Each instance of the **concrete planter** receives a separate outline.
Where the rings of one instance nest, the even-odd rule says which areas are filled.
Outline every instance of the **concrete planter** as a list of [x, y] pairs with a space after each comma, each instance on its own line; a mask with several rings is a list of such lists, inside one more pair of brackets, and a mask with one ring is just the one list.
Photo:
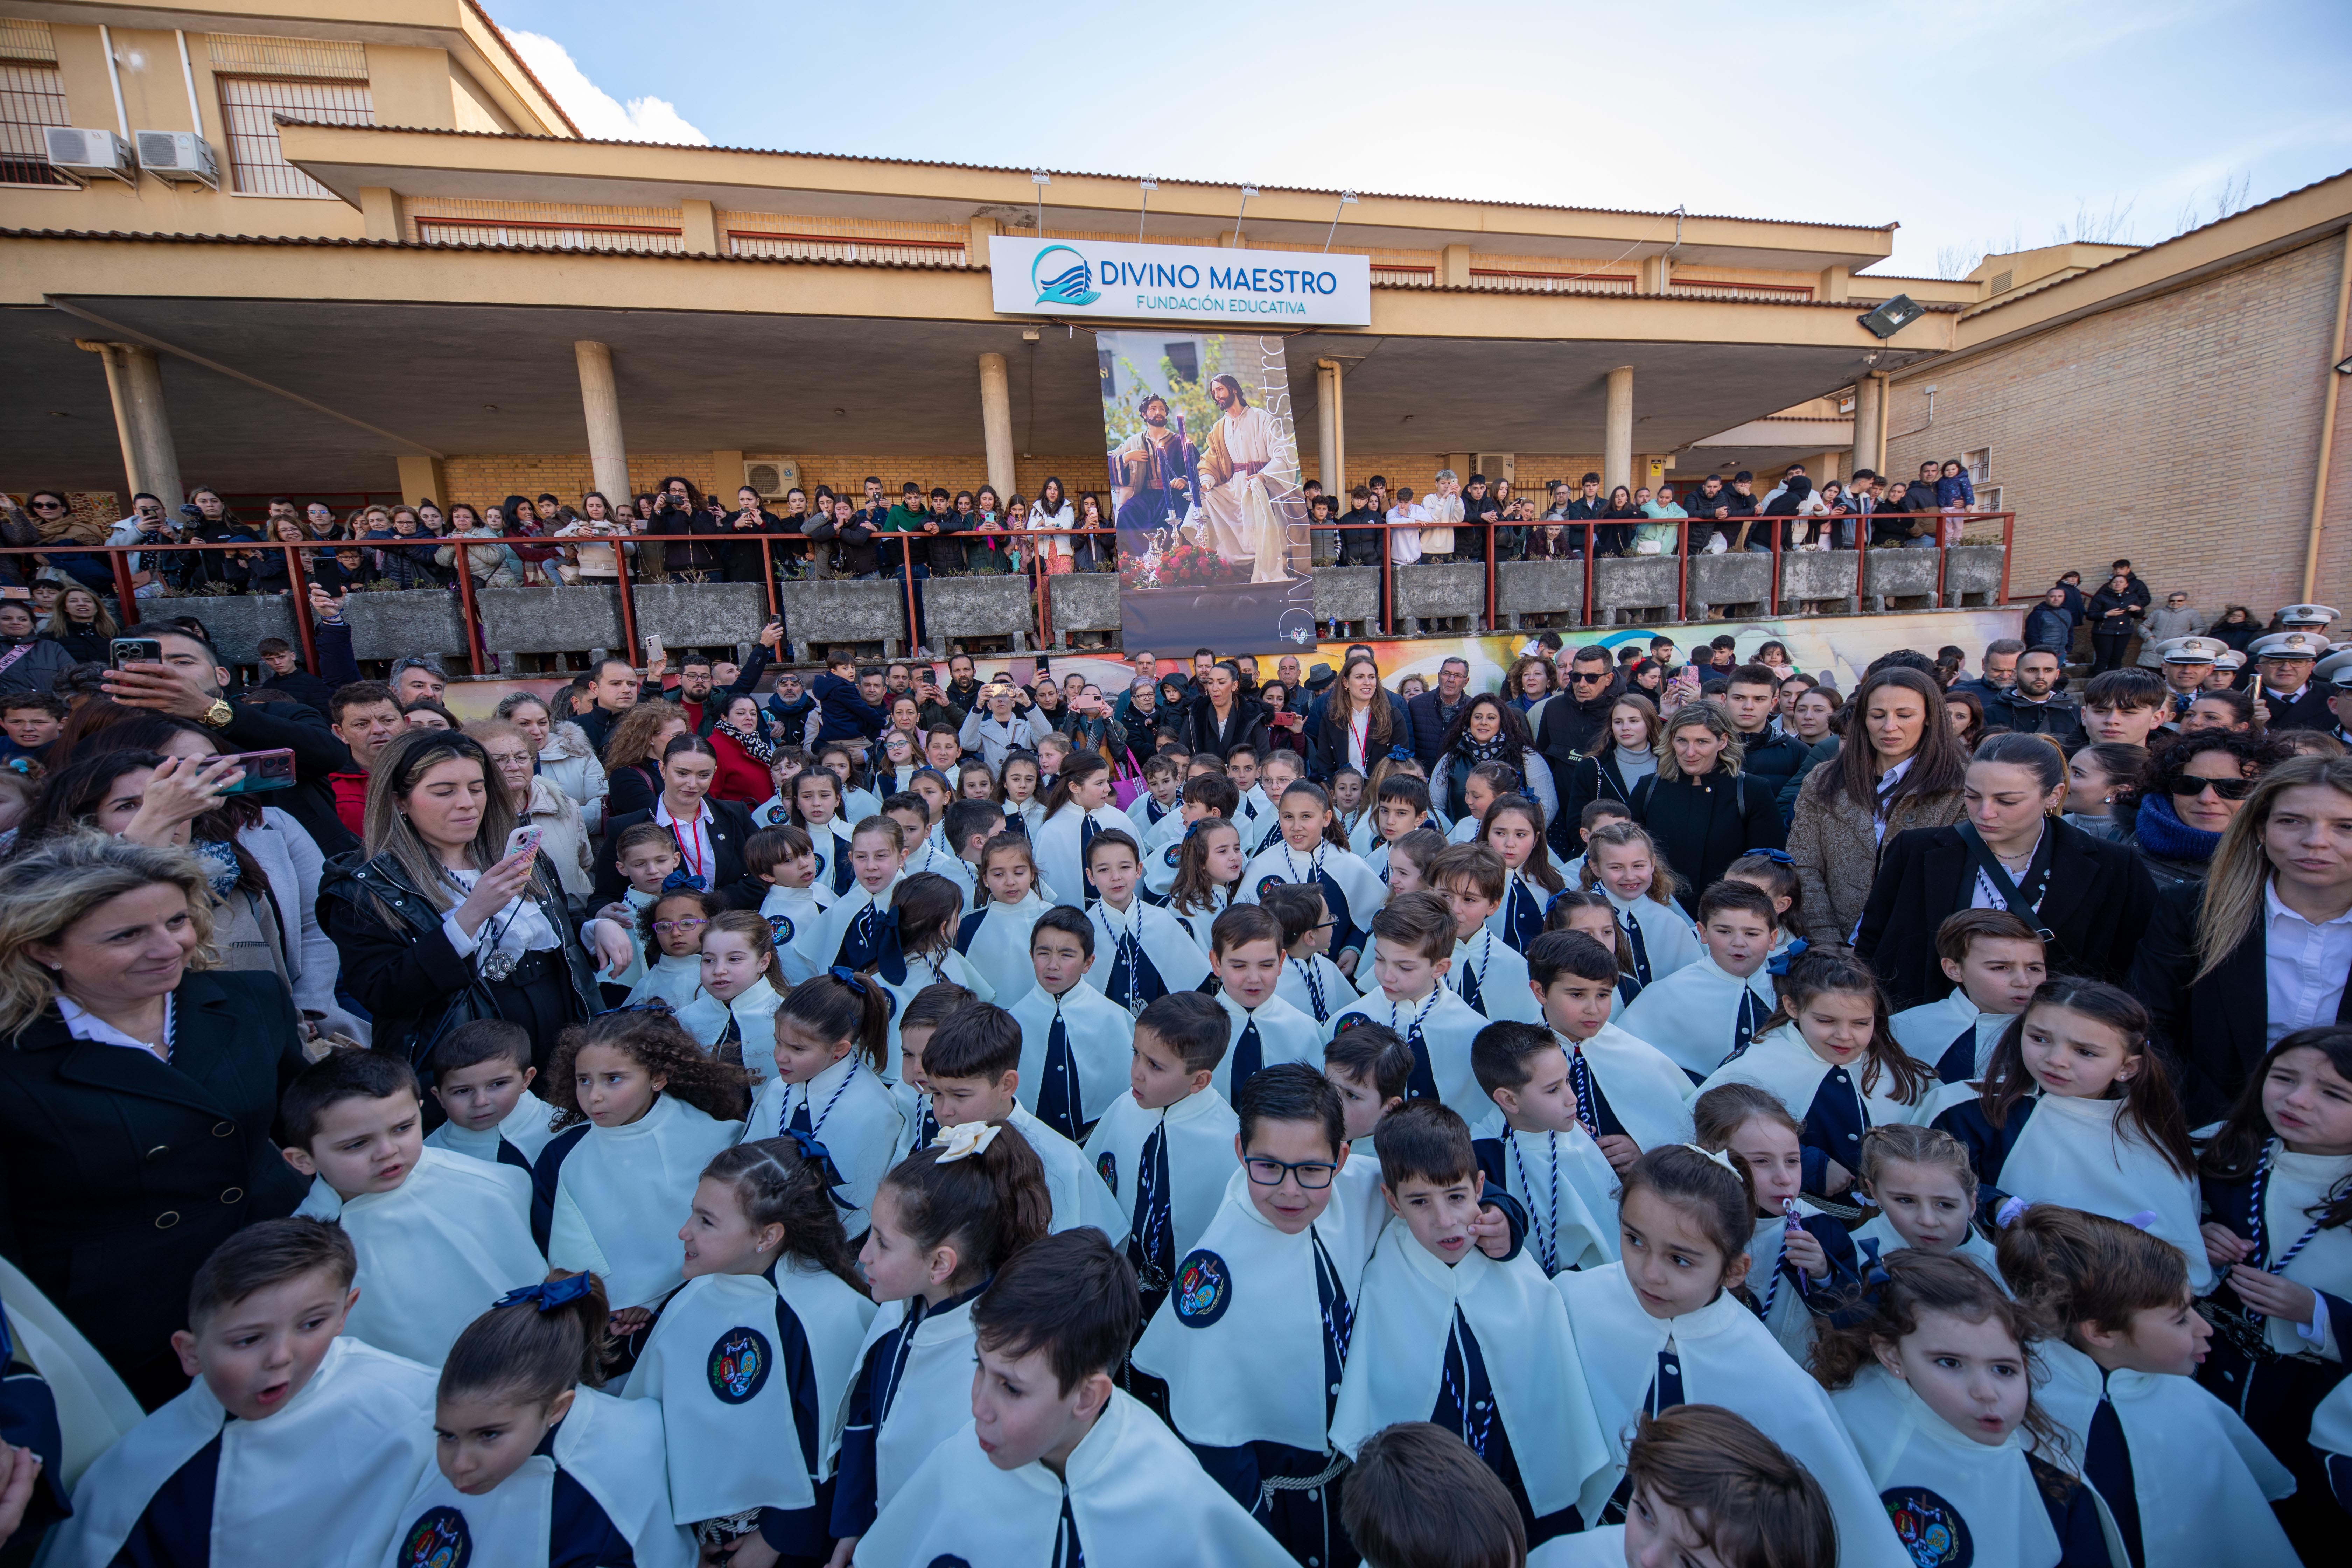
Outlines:
[[1804, 602], [1843, 601], [1845, 613], [1852, 614], [1859, 610], [1856, 600], [1863, 552], [1832, 550], [1828, 552], [1799, 551], [1784, 554], [1781, 574], [1781, 614], [1799, 614]]
[[1970, 605], [1988, 605], [1998, 602], [2005, 552], [2001, 545], [1960, 545], [1948, 550], [1944, 584], [1946, 606]]
[[1614, 626], [1627, 613], [1651, 609], [1671, 610], [1677, 602], [1677, 585], [1681, 570], [1680, 557], [1671, 555], [1601, 558], [1594, 562], [1593, 600], [1588, 614], [1591, 624]]
[[1571, 617], [1571, 625], [1584, 625], [1585, 562], [1545, 560], [1541, 561], [1497, 563], [1496, 569], [1496, 612], [1502, 629], [1517, 629], [1521, 615], [1563, 615]]
[[345, 603], [344, 618], [351, 626], [353, 658], [363, 660], [394, 660], [408, 657], [441, 657], [446, 670], [456, 667], [445, 661], [462, 658], [467, 649], [458, 595], [454, 590], [421, 589], [417, 590], [354, 592]]
[[1014, 652], [1029, 647], [1034, 630], [1034, 616], [1030, 586], [1023, 574], [930, 578], [924, 589], [924, 621], [932, 642], [943, 650], [955, 638], [1011, 636]]
[[1048, 599], [1055, 648], [1068, 649], [1070, 634], [1076, 632], [1118, 632], [1121, 628], [1120, 582], [1116, 572], [1078, 573], [1052, 575], [1048, 580]]
[[[814, 662], [813, 646], [880, 641], [887, 658], [899, 658], [907, 633], [904, 587], [895, 581], [801, 580], [778, 583], [779, 602], [796, 662]], [[645, 596], [642, 589], [638, 600], [642, 634]]]
[[676, 660], [677, 650], [691, 647], [728, 649], [755, 638], [769, 618], [764, 586], [755, 584], [689, 583], [645, 584], [634, 588], [633, 602], [637, 638], [660, 637]]
[[1888, 548], [1866, 551], [1862, 577], [1862, 595], [1866, 611], [1877, 613], [1895, 607], [1889, 601], [1908, 598], [1924, 600], [1920, 607], [1937, 608], [1937, 593], [1941, 552], [1923, 549]]
[[[277, 637], [299, 648], [299, 640], [289, 597], [284, 596], [192, 596], [133, 600], [142, 616], [159, 623], [184, 615], [203, 623], [222, 658], [232, 665], [251, 665], [258, 663], [257, 644], [264, 637]], [[127, 635], [138, 635], [137, 627]]]
[[598, 648], [620, 648], [624, 640], [616, 592], [608, 586], [582, 586], [478, 589], [475, 600], [488, 648], [501, 652], [535, 653], [570, 653]]
[[1760, 614], [1769, 614], [1773, 563], [1772, 556], [1742, 550], [1715, 554], [1696, 554], [1689, 558], [1685, 618], [1695, 621], [1706, 619], [1711, 609], [1755, 605]]
[[1334, 567], [1317, 567], [1313, 572], [1316, 617], [1320, 621], [1380, 623], [1384, 619], [1380, 604], [1381, 572], [1378, 566]]
[[1468, 635], [1478, 635], [1486, 606], [1486, 567], [1482, 564], [1410, 565], [1397, 568], [1393, 574], [1397, 615], [1403, 623], [1401, 636], [1419, 636], [1419, 621], [1436, 619], [1465, 618]]

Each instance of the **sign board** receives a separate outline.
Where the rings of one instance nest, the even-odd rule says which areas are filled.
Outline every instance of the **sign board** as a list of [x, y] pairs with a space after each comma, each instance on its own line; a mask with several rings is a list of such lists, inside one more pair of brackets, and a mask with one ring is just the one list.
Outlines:
[[993, 309], [1002, 314], [1212, 323], [1237, 331], [1299, 325], [1370, 325], [1370, 258], [1360, 255], [1234, 249], [998, 235], [989, 239]]

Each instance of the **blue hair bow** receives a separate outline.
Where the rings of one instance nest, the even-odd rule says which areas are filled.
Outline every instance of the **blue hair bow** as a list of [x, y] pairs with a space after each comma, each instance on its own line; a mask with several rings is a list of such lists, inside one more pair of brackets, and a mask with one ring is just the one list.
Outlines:
[[704, 890], [702, 882], [694, 875], [680, 868], [670, 872], [664, 879], [660, 891], [664, 893], [683, 890]]
[[1393, 761], [1412, 761], [1412, 753], [1409, 748], [1400, 745], [1395, 745], [1391, 747], [1387, 754], [1388, 759]]
[[1794, 960], [1802, 955], [1808, 950], [1810, 943], [1805, 938], [1793, 939], [1781, 952], [1769, 958], [1767, 963], [1767, 973], [1776, 976], [1785, 976]]
[[1793, 857], [1784, 849], [1758, 847], [1746, 850], [1743, 857], [1761, 857], [1781, 866], [1793, 866]]
[[793, 1143], [803, 1161], [814, 1167], [828, 1188], [842, 1185], [844, 1180], [826, 1147], [811, 1133], [787, 1127], [781, 1135]]
[[866, 994], [866, 987], [863, 978], [857, 972], [845, 965], [834, 965], [829, 971], [830, 974], [845, 984], [856, 994], [862, 997]]
[[586, 1296], [594, 1283], [593, 1275], [583, 1271], [562, 1279], [518, 1288], [506, 1293], [495, 1305], [499, 1309], [531, 1301], [541, 1313], [562, 1308]]

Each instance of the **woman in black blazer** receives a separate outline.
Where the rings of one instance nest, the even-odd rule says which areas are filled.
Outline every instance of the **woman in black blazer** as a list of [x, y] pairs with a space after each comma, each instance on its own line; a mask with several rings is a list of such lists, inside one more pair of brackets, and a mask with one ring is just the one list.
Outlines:
[[197, 1268], [223, 1239], [243, 1226], [292, 1213], [306, 1187], [281, 1159], [269, 1135], [282, 1090], [305, 1066], [298, 1014], [275, 974], [191, 970], [212, 936], [206, 876], [187, 854], [79, 832], [47, 839], [0, 867], [0, 1237], [4, 1253], [68, 1317], [150, 1410], [187, 1385], [169, 1337], [184, 1326], [188, 1289]]
[[[754, 908], [765, 898], [766, 885], [749, 876], [742, 852], [754, 828], [749, 808], [738, 803], [707, 798], [719, 763], [712, 743], [703, 737], [681, 733], [666, 745], [661, 767], [662, 793], [647, 809], [606, 817], [604, 838], [597, 856], [595, 897], [599, 906], [619, 900], [625, 885], [617, 866], [617, 840], [627, 828], [652, 821], [668, 827], [680, 850], [680, 868], [734, 908]], [[688, 825], [700, 824], [698, 834]]]
[[1560, 815], [1571, 848], [1582, 843], [1582, 810], [1595, 799], [1607, 800], [1627, 806], [1634, 787], [1657, 771], [1656, 746], [1664, 726], [1649, 696], [1631, 691], [1620, 695], [1610, 706], [1603, 729], [1586, 755], [1577, 760], [1563, 780], [1554, 773], [1561, 790]]
[[[2184, 884], [2164, 891], [2129, 966], [2126, 988], [2150, 1010], [2154, 1037], [2169, 1060], [2192, 1127], [2225, 1116], [2275, 1036], [2307, 1024], [2352, 1024], [2352, 989], [2342, 972], [2322, 972], [2315, 994], [2273, 990], [2267, 964], [2270, 932], [2277, 923], [2301, 936], [2352, 910], [2352, 860], [2334, 848], [2352, 828], [2352, 760], [2305, 756], [2280, 763], [2264, 773], [2212, 856], [2203, 885]], [[2274, 896], [2282, 912], [2269, 911]]]
[[2147, 925], [2156, 900], [2147, 869], [2128, 847], [2093, 837], [2057, 816], [2064, 795], [2065, 767], [2058, 751], [2040, 736], [2006, 734], [1991, 737], [1977, 751], [1964, 775], [1965, 821], [1956, 826], [1905, 830], [1887, 838], [1855, 940], [1855, 952], [1879, 974], [1891, 1012], [1937, 1000], [1952, 988], [1939, 967], [1937, 931], [1948, 916], [1976, 905], [1980, 878], [2004, 906], [2043, 933], [2048, 972], [2119, 984]]
[[1685, 702], [1665, 721], [1655, 775], [1634, 784], [1627, 808], [1635, 821], [1644, 827], [1682, 884], [1676, 898], [1695, 918], [1700, 895], [1737, 859], [1755, 849], [1785, 847], [1785, 828], [1777, 808], [1777, 788], [1768, 781], [1741, 773], [1738, 733], [1727, 707], [1714, 700]]
[[1400, 749], [1409, 756], [1413, 751], [1413, 731], [1408, 707], [1381, 686], [1377, 663], [1361, 654], [1349, 660], [1320, 702], [1320, 718], [1312, 723], [1307, 739], [1309, 773], [1314, 778], [1328, 781], [1340, 766], [1353, 766], [1369, 775], [1377, 763]]

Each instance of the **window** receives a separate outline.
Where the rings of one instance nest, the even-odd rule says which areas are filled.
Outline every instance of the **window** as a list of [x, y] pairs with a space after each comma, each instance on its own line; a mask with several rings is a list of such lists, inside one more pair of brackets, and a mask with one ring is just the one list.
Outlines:
[[1162, 347], [1171, 373], [1176, 379], [1189, 383], [1197, 382], [1200, 377], [1199, 344], [1195, 340], [1167, 342]]
[[435, 218], [417, 219], [418, 238], [422, 243], [628, 252], [684, 253], [681, 229], [647, 226], [571, 225]]
[[342, 124], [373, 124], [371, 88], [365, 81], [217, 76], [236, 190], [240, 193], [332, 199], [334, 194], [284, 160], [275, 117], [278, 116]]
[[68, 185], [74, 182], [49, 166], [44, 135], [45, 128], [71, 126], [64, 87], [48, 25], [37, 21], [0, 18], [0, 184]]
[[1970, 479], [1972, 488], [1985, 486], [1990, 482], [1990, 448], [1981, 448], [1963, 453], [1963, 466]]

